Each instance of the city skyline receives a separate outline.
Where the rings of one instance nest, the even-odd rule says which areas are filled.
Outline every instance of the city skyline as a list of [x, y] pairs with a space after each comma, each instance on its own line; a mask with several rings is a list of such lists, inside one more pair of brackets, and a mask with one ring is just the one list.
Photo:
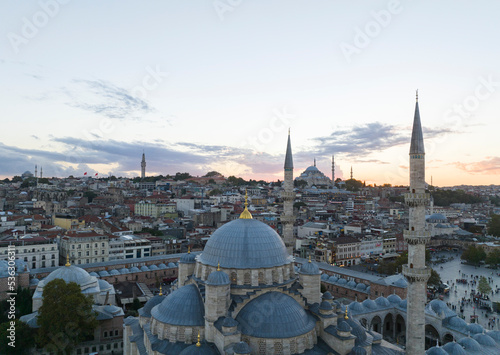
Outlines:
[[142, 4], [132, 2], [84, 3], [51, 0], [0, 4], [2, 28], [0, 64], [3, 125], [0, 148], [0, 177], [11, 177], [43, 165], [44, 176], [92, 175], [141, 176], [141, 156], [144, 150], [147, 163], [146, 175], [169, 174], [185, 171], [198, 176], [215, 169], [223, 174], [270, 181], [283, 180], [283, 162], [288, 131], [291, 127], [296, 177], [316, 160], [318, 168], [328, 176], [331, 169], [331, 155], [335, 155], [335, 176], [347, 179], [352, 165], [355, 179], [378, 184], [406, 185], [408, 180], [408, 151], [416, 89], [420, 89], [419, 100], [427, 160], [426, 176], [437, 186], [500, 184], [500, 161], [497, 138], [500, 75], [496, 69], [500, 52], [494, 45], [498, 26], [495, 15], [500, 5], [491, 1], [482, 8], [465, 2], [430, 2], [376, 1], [368, 3], [318, 1], [314, 6], [297, 1], [257, 2], [230, 1]]

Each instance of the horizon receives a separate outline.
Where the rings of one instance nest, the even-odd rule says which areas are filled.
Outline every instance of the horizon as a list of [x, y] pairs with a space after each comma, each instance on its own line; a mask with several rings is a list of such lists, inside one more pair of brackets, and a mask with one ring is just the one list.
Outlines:
[[335, 177], [346, 178], [352, 166], [355, 179], [371, 184], [408, 185], [409, 145], [415, 105], [415, 90], [419, 89], [419, 102], [426, 152], [426, 180], [433, 180], [433, 186], [500, 185], [500, 144], [497, 140], [500, 75], [497, 70], [500, 54], [495, 35], [500, 27], [496, 17], [500, 4], [491, 0], [486, 7], [449, 0], [438, 2], [375, 1], [368, 3], [319, 1], [313, 6], [297, 0], [232, 2], [221, 8], [220, 2], [159, 3], [143, 4], [130, 1], [89, 2], [81, 3], [52, 0], [52, 8], [39, 0], [0, 4], [3, 39], [0, 60], [3, 129], [0, 146], [0, 178], [10, 178], [40, 165], [49, 176], [90, 175], [140, 175], [141, 154], [146, 152], [146, 175], [186, 171], [196, 176], [212, 170], [244, 178], [269, 181], [283, 180], [283, 167], [288, 131], [290, 127], [295, 178], [316, 160], [318, 169], [331, 178], [331, 156], [335, 155]]

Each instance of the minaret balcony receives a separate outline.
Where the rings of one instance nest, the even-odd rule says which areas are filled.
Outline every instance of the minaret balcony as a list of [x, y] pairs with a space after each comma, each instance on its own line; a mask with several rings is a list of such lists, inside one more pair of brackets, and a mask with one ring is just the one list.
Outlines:
[[404, 241], [409, 245], [414, 245], [425, 244], [429, 242], [431, 237], [431, 236], [429, 231], [418, 231], [404, 230], [403, 233]]
[[427, 282], [430, 277], [431, 273], [431, 269], [427, 267], [423, 268], [411, 268], [408, 264], [404, 264], [402, 269], [403, 275], [407, 278], [409, 282]]
[[430, 198], [430, 194], [426, 193], [405, 193], [404, 196], [406, 205], [410, 207], [414, 207], [425, 206], [429, 204]]
[[285, 190], [281, 192], [281, 196], [283, 200], [294, 200], [296, 196], [295, 192], [291, 191], [285, 191]]

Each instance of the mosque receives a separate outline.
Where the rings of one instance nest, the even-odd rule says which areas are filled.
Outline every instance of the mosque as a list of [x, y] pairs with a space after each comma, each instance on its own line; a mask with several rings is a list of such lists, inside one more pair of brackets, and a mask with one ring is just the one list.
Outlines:
[[[307, 187], [323, 187], [325, 188], [333, 186], [332, 180], [328, 177], [316, 167], [316, 160], [315, 158], [312, 166], [307, 167], [305, 171], [300, 174], [296, 179], [298, 181], [303, 181], [307, 182]], [[332, 177], [333, 175], [333, 166], [332, 168]]]

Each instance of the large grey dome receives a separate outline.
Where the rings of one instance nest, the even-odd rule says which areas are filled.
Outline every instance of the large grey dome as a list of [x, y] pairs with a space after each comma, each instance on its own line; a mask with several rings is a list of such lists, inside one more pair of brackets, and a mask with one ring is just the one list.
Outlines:
[[299, 303], [290, 296], [277, 292], [268, 292], [250, 301], [238, 314], [235, 320], [239, 322], [239, 330], [245, 335], [262, 338], [273, 338], [277, 339], [284, 338], [289, 338], [305, 334], [312, 330], [316, 324], [314, 317], [306, 312]]
[[152, 317], [161, 322], [172, 325], [191, 326], [204, 326], [205, 322], [204, 318], [205, 310], [202, 297], [197, 287], [193, 284], [189, 284], [178, 289], [170, 294], [159, 304], [152, 308], [151, 313]]
[[264, 223], [253, 219], [244, 219], [240, 218], [224, 225], [215, 231], [208, 241], [203, 252], [200, 256], [200, 262], [206, 264], [216, 267], [220, 261], [220, 267], [225, 268], [235, 268], [239, 269], [254, 268], [266, 268], [285, 265], [292, 261], [292, 257], [288, 254], [284, 243], [281, 237], [270, 227]]
[[95, 281], [96, 281], [95, 277], [91, 276], [88, 272], [81, 268], [76, 266], [71, 265], [67, 266], [60, 267], [49, 274], [44, 280], [46, 284], [55, 279], [63, 279], [67, 283], [74, 282], [81, 286], [86, 285]]
[[165, 295], [157, 295], [147, 301], [144, 306], [138, 310], [138, 312], [140, 316], [150, 318], [151, 316], [151, 311], [154, 307], [162, 302], [166, 297]]

